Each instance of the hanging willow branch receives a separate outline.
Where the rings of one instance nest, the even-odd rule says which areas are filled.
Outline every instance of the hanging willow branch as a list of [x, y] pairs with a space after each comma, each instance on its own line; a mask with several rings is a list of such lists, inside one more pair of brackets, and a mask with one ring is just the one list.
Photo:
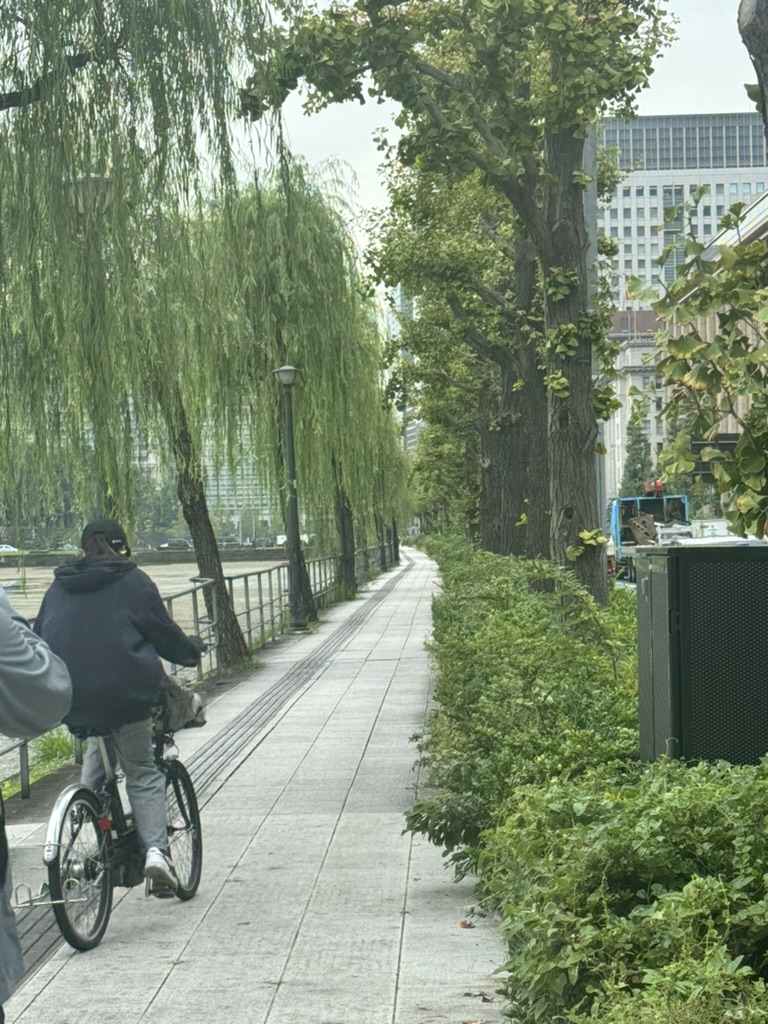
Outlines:
[[243, 41], [262, 31], [267, 17], [256, 1], [76, 0], [64, 5], [45, 0], [23, 0], [23, 20], [0, 5], [0, 95], [6, 99], [0, 132], [0, 412], [6, 444], [0, 445], [0, 484], [20, 480], [29, 445], [10, 442], [21, 437], [32, 443], [41, 476], [53, 478], [59, 465], [89, 465], [76, 479], [80, 507], [94, 503], [94, 478], [121, 510], [131, 508], [132, 465], [138, 442], [149, 438], [160, 459], [172, 463], [173, 413], [162, 395], [181, 394], [192, 443], [215, 464], [257, 463], [266, 483], [280, 484], [272, 454], [278, 449], [278, 396], [271, 370], [287, 359], [303, 370], [295, 401], [303, 506], [319, 520], [332, 521], [336, 487], [331, 466], [335, 456], [356, 511], [371, 506], [370, 471], [381, 445], [380, 432], [394, 433], [381, 400], [379, 326], [370, 301], [364, 298], [343, 208], [329, 198], [333, 182], [322, 187], [289, 164], [265, 188], [260, 182], [237, 194], [228, 134], [235, 90], [229, 69], [237, 66]]
[[[148, 391], [140, 382], [147, 369], [162, 362], [169, 347], [166, 337], [148, 342], [148, 271], [152, 264], [158, 211], [196, 203], [204, 191], [230, 189], [234, 180], [228, 134], [236, 89], [230, 72], [240, 58], [243, 41], [261, 33], [266, 15], [254, 0], [197, 0], [193, 5], [172, 0], [74, 0], [65, 4], [41, 0], [20, 0], [14, 5], [0, 4], [0, 402], [8, 433], [16, 423], [33, 442], [42, 475], [52, 475], [67, 451], [69, 461], [90, 450], [105, 488], [121, 503], [129, 504], [131, 454], [139, 422], [147, 418]], [[2, 444], [0, 471], [8, 482], [20, 477], [14, 466], [22, 457], [22, 447]], [[183, 332], [172, 331], [171, 351], [182, 366]]]

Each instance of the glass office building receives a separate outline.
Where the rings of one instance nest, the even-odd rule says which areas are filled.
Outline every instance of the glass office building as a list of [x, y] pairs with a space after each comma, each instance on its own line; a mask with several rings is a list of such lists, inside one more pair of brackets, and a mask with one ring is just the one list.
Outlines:
[[[673, 244], [684, 233], [706, 243], [718, 232], [721, 219], [734, 203], [750, 204], [766, 189], [768, 166], [765, 135], [761, 115], [752, 113], [649, 116], [630, 120], [608, 119], [602, 125], [598, 144], [617, 151], [619, 165], [625, 175], [608, 202], [600, 204], [598, 212], [598, 232], [616, 239], [619, 251], [613, 262], [611, 284], [618, 309], [643, 309], [649, 305], [627, 297], [627, 280], [635, 276], [648, 285], [673, 280], [684, 254], [678, 249], [662, 269], [654, 262], [667, 245]], [[688, 205], [677, 217], [665, 221], [665, 210]], [[703, 186], [707, 193], [694, 203], [694, 194]]]

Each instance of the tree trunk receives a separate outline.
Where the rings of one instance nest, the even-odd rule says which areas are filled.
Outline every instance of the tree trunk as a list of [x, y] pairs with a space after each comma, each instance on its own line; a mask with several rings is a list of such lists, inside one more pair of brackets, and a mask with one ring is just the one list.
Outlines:
[[314, 622], [318, 620], [318, 614], [303, 550], [299, 550], [299, 572], [301, 596], [302, 604], [307, 622]]
[[536, 254], [530, 240], [522, 239], [515, 243], [515, 292], [517, 309], [526, 314], [527, 327], [536, 327], [534, 331], [517, 329], [516, 351], [519, 375], [522, 387], [519, 393], [519, 417], [525, 434], [521, 440], [521, 450], [525, 461], [525, 512], [524, 553], [528, 558], [551, 558], [551, 523], [549, 486], [550, 472], [547, 396], [539, 348], [544, 325], [538, 315], [534, 321], [534, 301], [539, 294]]
[[491, 387], [483, 388], [480, 397], [480, 542], [483, 549], [500, 555], [523, 554], [525, 549], [525, 527], [523, 517], [526, 507], [526, 484], [528, 461], [524, 448], [525, 427], [513, 407], [514, 394], [510, 385], [510, 372], [502, 367], [499, 371], [501, 379], [497, 394]]
[[[355, 532], [356, 540], [356, 567], [357, 565], [357, 553], [359, 548], [362, 571], [362, 579], [366, 582], [368, 581], [370, 572], [370, 560], [368, 552], [367, 539], [364, 527], [360, 524]], [[356, 578], [359, 579], [359, 575], [356, 570]]]
[[393, 517], [391, 529], [393, 558], [393, 564], [400, 564], [400, 546], [399, 533], [396, 520]]
[[738, 11], [738, 27], [743, 42], [748, 52], [757, 76], [760, 99], [759, 109], [762, 115], [766, 135], [768, 139], [768, 0], [741, 0]]
[[[538, 248], [544, 257], [545, 323], [550, 335], [548, 375], [568, 381], [562, 388], [550, 385], [549, 402], [549, 436], [552, 558], [564, 565], [572, 564], [579, 578], [598, 602], [607, 603], [608, 590], [604, 545], [584, 544], [580, 534], [601, 529], [601, 519], [597, 505], [596, 445], [598, 434], [593, 404], [593, 367], [592, 338], [583, 318], [589, 307], [586, 260], [588, 239], [584, 218], [582, 190], [573, 184], [583, 162], [583, 140], [566, 130], [548, 137], [547, 165], [550, 172], [545, 198], [545, 217], [551, 233], [546, 249]], [[568, 293], [558, 297], [553, 290], [565, 281]], [[555, 345], [565, 346], [566, 352], [557, 352]]]
[[332, 459], [333, 469], [336, 485], [336, 517], [340, 551], [339, 574], [342, 587], [346, 597], [350, 598], [355, 594], [357, 587], [355, 549], [353, 516], [348, 497], [341, 484], [336, 460]]
[[520, 393], [521, 414], [520, 418], [524, 431], [521, 446], [527, 460], [525, 513], [527, 521], [525, 532], [525, 556], [529, 558], [552, 558], [551, 523], [550, 464], [548, 436], [548, 399], [540, 364], [540, 357], [530, 342], [521, 347], [519, 356], [524, 385]]
[[178, 474], [177, 491], [185, 520], [190, 530], [199, 572], [201, 576], [212, 580], [216, 599], [216, 608], [209, 590], [204, 590], [208, 616], [218, 623], [217, 629], [221, 661], [224, 666], [237, 664], [249, 658], [250, 654], [228, 592], [212, 525], [210, 521], [199, 459], [189, 429], [181, 396], [177, 390], [173, 393], [174, 407], [172, 411], [165, 405], [167, 422]]
[[377, 512], [374, 516], [379, 552], [379, 564], [381, 571], [386, 571], [388, 567], [387, 562], [386, 542], [384, 524], [381, 516]]

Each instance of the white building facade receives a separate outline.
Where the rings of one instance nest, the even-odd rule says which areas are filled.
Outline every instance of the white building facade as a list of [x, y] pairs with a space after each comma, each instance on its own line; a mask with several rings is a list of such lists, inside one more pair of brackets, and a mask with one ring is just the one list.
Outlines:
[[[617, 394], [622, 404], [605, 428], [605, 486], [608, 499], [618, 496], [624, 469], [628, 421], [632, 411], [632, 388], [649, 393], [649, 410], [646, 426], [652, 457], [656, 457], [665, 443], [665, 427], [661, 417], [662, 393], [655, 385], [655, 372], [651, 358], [657, 324], [649, 302], [628, 296], [626, 289], [631, 277], [660, 292], [664, 284], [672, 281], [685, 254], [676, 249], [663, 268], [656, 261], [664, 249], [686, 233], [707, 244], [719, 233], [721, 219], [736, 202], [749, 206], [765, 192], [768, 181], [768, 158], [763, 123], [759, 112], [728, 114], [670, 115], [606, 120], [601, 127], [599, 145], [617, 150], [619, 166], [624, 175], [609, 200], [598, 205], [598, 234], [613, 238], [619, 247], [611, 269], [611, 289], [618, 312], [614, 319], [613, 335], [619, 342]], [[671, 219], [665, 219], [665, 210], [691, 203], [691, 208]], [[707, 192], [694, 204], [693, 195], [702, 187]]]
[[605, 461], [605, 492], [608, 500], [619, 496], [624, 470], [628, 423], [632, 413], [634, 389], [648, 395], [648, 404], [645, 428], [652, 457], [656, 460], [662, 449], [665, 438], [665, 427], [661, 416], [663, 391], [657, 384], [653, 358], [656, 332], [661, 326], [652, 311], [625, 310], [614, 314], [611, 337], [620, 345], [616, 366], [619, 375], [615, 385], [616, 393], [621, 405], [604, 427]]
[[[598, 144], [618, 150], [619, 166], [624, 176], [607, 203], [598, 206], [598, 233], [616, 240], [619, 250], [612, 267], [612, 290], [619, 310], [648, 308], [648, 303], [627, 297], [627, 281], [635, 276], [648, 285], [673, 280], [683, 255], [679, 249], [662, 269], [655, 262], [665, 247], [679, 238], [681, 232], [692, 233], [705, 244], [718, 233], [720, 220], [735, 203], [749, 204], [767, 188], [768, 166], [764, 129], [760, 113], [646, 116], [632, 120], [610, 119], [603, 122]], [[665, 211], [688, 202], [700, 186], [708, 191], [689, 212], [665, 223]]]

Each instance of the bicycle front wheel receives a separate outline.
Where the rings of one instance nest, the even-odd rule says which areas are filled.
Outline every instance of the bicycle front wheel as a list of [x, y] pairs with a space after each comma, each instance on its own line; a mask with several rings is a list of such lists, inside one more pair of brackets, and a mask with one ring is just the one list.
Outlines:
[[75, 790], [54, 812], [49, 827], [49, 836], [53, 844], [51, 857], [46, 856], [50, 890], [55, 918], [66, 941], [77, 950], [87, 950], [97, 946], [106, 930], [112, 908], [111, 833], [101, 827], [101, 810], [92, 791], [84, 787]]
[[177, 896], [182, 900], [189, 900], [193, 898], [199, 886], [202, 868], [202, 834], [199, 810], [193, 785], [187, 769], [176, 759], [165, 761], [167, 822], [169, 849], [178, 880]]

